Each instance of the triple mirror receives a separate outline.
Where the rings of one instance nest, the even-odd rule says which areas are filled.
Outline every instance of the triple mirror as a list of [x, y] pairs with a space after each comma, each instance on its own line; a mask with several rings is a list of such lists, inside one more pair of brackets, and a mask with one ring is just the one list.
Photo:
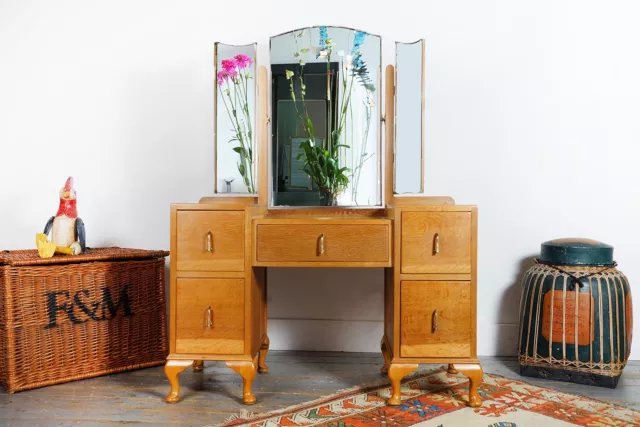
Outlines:
[[[269, 45], [270, 97], [269, 103], [270, 133], [266, 139], [269, 145], [269, 207], [328, 206], [361, 207], [381, 207], [383, 190], [382, 101], [381, 37], [363, 31], [342, 27], [315, 26], [295, 30], [271, 37]], [[256, 129], [256, 44], [237, 46], [215, 43], [216, 84], [215, 113], [216, 193], [256, 195], [258, 186], [256, 135], [266, 129]], [[423, 174], [424, 44], [422, 40], [415, 43], [396, 43], [395, 145], [395, 162], [385, 166], [394, 168], [394, 192], [398, 194], [423, 192]]]

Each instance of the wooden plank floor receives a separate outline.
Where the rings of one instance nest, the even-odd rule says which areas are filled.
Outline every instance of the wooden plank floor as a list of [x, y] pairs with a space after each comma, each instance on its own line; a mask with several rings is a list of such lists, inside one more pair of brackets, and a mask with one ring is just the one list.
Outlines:
[[[10, 395], [0, 388], [0, 426], [103, 426], [107, 425], [202, 426], [218, 423], [245, 408], [253, 412], [265, 412], [308, 401], [334, 392], [341, 389], [380, 379], [379, 368], [382, 364], [382, 356], [373, 353], [269, 352], [267, 360], [271, 373], [257, 376], [254, 382], [254, 392], [259, 402], [249, 408], [241, 404], [240, 398], [242, 379], [220, 362], [206, 362], [204, 373], [195, 373], [190, 369], [181, 374], [182, 400], [179, 404], [166, 404], [163, 400], [169, 389], [162, 367], [152, 368], [96, 378], [21, 392]], [[613, 390], [574, 384], [520, 377], [518, 373], [518, 361], [514, 358], [480, 357], [485, 372], [520, 379], [530, 383], [600, 399], [640, 410], [640, 360], [627, 365], [617, 388]], [[429, 369], [436, 366], [423, 365], [420, 369]]]

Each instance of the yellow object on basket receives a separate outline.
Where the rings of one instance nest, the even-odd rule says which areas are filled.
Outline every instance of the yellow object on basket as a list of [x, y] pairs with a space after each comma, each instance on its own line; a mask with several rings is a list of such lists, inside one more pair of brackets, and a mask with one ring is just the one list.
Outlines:
[[56, 245], [52, 242], [48, 242], [46, 234], [40, 233], [36, 233], [36, 244], [40, 258], [52, 258], [56, 251]]

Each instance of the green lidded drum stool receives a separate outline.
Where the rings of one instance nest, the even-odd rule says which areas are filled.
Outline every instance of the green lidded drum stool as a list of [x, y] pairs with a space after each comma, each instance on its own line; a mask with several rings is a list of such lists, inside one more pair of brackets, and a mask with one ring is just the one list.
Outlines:
[[518, 350], [521, 376], [546, 378], [584, 384], [615, 388], [630, 354], [632, 334], [632, 302], [629, 282], [623, 273], [616, 269], [616, 264], [613, 260], [613, 247], [600, 242], [586, 239], [559, 239], [546, 242], [541, 245], [541, 255], [534, 266], [528, 269], [523, 278], [521, 293]]

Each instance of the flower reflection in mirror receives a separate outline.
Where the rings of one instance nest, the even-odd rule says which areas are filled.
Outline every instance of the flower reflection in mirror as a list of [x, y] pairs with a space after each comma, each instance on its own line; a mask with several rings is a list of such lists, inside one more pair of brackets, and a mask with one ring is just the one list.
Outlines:
[[252, 77], [249, 71], [253, 61], [248, 55], [239, 54], [229, 59], [221, 60], [221, 69], [217, 74], [217, 84], [226, 110], [232, 125], [233, 136], [228, 143], [236, 141], [237, 145], [232, 149], [240, 156], [237, 164], [238, 170], [249, 193], [255, 193], [255, 189], [253, 169], [253, 137], [249, 103], [249, 81]]
[[[375, 93], [376, 87], [371, 77], [362, 53], [362, 46], [366, 40], [368, 34], [360, 31], [353, 31], [353, 40], [348, 56], [342, 49], [334, 53], [336, 46], [326, 27], [319, 27], [319, 38], [317, 46], [301, 47], [306, 32], [302, 31], [292, 33], [296, 46], [293, 56], [299, 65], [299, 73], [286, 69], [286, 77], [290, 85], [290, 93], [296, 113], [309, 139], [299, 144], [302, 151], [297, 158], [303, 161], [303, 169], [317, 186], [325, 195], [325, 205], [336, 205], [338, 196], [351, 186], [351, 203], [357, 204], [358, 189], [363, 165], [375, 154], [368, 149], [369, 134], [372, 112], [375, 107]], [[326, 98], [328, 107], [326, 139], [320, 147], [315, 145], [314, 125], [305, 105], [306, 85], [305, 86], [304, 57], [310, 52], [315, 55], [315, 59], [326, 63]], [[332, 88], [337, 83], [340, 89], [335, 107], [338, 111], [333, 111]], [[363, 114], [362, 119], [355, 119], [353, 104], [355, 98], [362, 103], [363, 110], [356, 110], [355, 114]], [[331, 70], [332, 57], [335, 62], [337, 57], [339, 76]], [[294, 85], [296, 78], [299, 83], [300, 100], [297, 100]], [[347, 156], [345, 152], [351, 148], [351, 168], [347, 164]], [[354, 128], [360, 122], [364, 128], [357, 132]], [[356, 91], [360, 91], [357, 97], [353, 96]]]

